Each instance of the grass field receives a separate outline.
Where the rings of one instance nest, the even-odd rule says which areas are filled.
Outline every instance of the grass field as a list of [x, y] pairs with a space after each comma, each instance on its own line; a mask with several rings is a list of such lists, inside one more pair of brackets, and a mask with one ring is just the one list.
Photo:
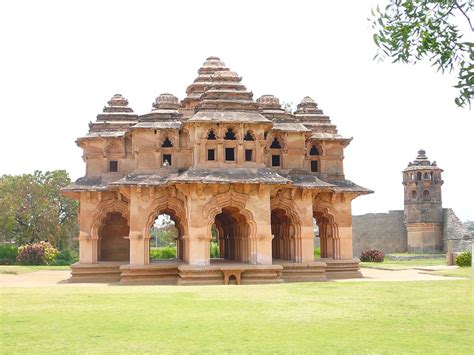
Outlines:
[[470, 280], [452, 281], [348, 283], [310, 283], [246, 286], [208, 286], [198, 287], [69, 285], [35, 288], [5, 288], [0, 289], [1, 305], [0, 323], [2, 353], [150, 353], [156, 352], [175, 353], [179, 352], [248, 353], [421, 353], [472, 353], [473, 345], [474, 310], [473, 303], [474, 282]]

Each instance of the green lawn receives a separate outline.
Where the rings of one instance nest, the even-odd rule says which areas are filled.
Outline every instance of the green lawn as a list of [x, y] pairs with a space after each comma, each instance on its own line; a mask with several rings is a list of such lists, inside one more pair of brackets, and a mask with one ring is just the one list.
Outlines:
[[57, 266], [37, 265], [0, 265], [0, 274], [18, 274], [32, 272], [40, 270], [69, 270], [71, 266]]
[[459, 268], [448, 270], [442, 270], [438, 271], [430, 272], [432, 274], [444, 276], [461, 277], [472, 278], [472, 271], [471, 267], [459, 267]]
[[90, 286], [66, 285], [36, 288], [5, 288], [0, 289], [1, 311], [0, 316], [2, 353], [173, 353], [183, 352], [216, 353], [423, 353], [472, 353], [474, 318], [473, 300], [474, 282], [470, 280], [411, 282], [311, 283], [247, 286], [210, 286], [194, 287], [164, 286]]
[[386, 260], [382, 263], [370, 262], [361, 262], [360, 265], [362, 267], [376, 268], [395, 269], [404, 269], [416, 267], [427, 266], [442, 265], [446, 265], [446, 259], [433, 259], [411, 260]]

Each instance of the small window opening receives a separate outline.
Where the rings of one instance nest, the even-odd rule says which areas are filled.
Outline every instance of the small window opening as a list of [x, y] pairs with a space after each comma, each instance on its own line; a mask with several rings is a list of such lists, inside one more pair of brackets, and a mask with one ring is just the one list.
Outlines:
[[162, 145], [162, 147], [173, 147], [172, 143], [169, 139], [168, 136], [164, 141]]
[[275, 137], [270, 147], [272, 149], [281, 149], [281, 145], [277, 138]]
[[210, 131], [209, 132], [207, 138], [209, 140], [216, 140], [216, 136], [213, 130], [212, 130]]
[[318, 172], [318, 161], [316, 160], [312, 160], [311, 163], [311, 172]]
[[245, 152], [245, 161], [251, 161], [253, 160], [252, 157], [253, 150], [249, 149], [246, 149]]
[[316, 146], [314, 145], [313, 144], [310, 150], [310, 155], [319, 155], [319, 152]]
[[109, 161], [109, 172], [118, 172], [118, 161]]
[[430, 193], [428, 190], [424, 190], [423, 193], [423, 198], [425, 199], [429, 199]]
[[163, 166], [168, 166], [172, 165], [172, 163], [171, 154], [164, 154], [163, 157]]
[[415, 199], [417, 197], [417, 193], [414, 189], [411, 193], [413, 199]]
[[210, 161], [214, 161], [215, 159], [215, 149], [208, 149], [207, 154], [207, 160]]
[[430, 172], [430, 177], [433, 182], [434, 180], [434, 176], [433, 172]]
[[227, 132], [226, 133], [224, 138], [227, 140], [235, 140], [236, 138], [232, 128], [228, 128]]
[[266, 141], [268, 134], [268, 132], [264, 132], [264, 138]]
[[244, 137], [244, 141], [254, 141], [254, 138], [251, 132], [252, 131], [247, 131], [246, 135]]
[[280, 166], [280, 155], [272, 155], [272, 165], [273, 167], [277, 167]]
[[234, 148], [225, 148], [225, 157], [226, 161], [234, 161], [235, 159]]
[[420, 181], [421, 181], [422, 177], [422, 173], [421, 172], [417, 172], [417, 180]]

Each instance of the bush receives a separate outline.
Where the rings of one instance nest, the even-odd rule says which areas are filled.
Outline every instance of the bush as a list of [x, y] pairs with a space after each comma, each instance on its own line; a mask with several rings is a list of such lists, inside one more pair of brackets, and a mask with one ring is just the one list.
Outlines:
[[70, 249], [64, 249], [60, 251], [59, 252], [54, 260], [50, 263], [51, 265], [62, 266], [70, 265], [78, 261], [77, 253], [74, 251]]
[[385, 257], [384, 253], [382, 251], [375, 249], [368, 249], [363, 251], [362, 252], [360, 258], [361, 262], [383, 262]]
[[314, 248], [314, 257], [320, 258], [321, 256], [321, 252], [320, 248]]
[[18, 251], [16, 246], [12, 245], [4, 244], [5, 245], [0, 245], [0, 265], [11, 265], [16, 263], [16, 260]]
[[218, 258], [220, 257], [219, 252], [219, 246], [217, 242], [212, 242], [211, 240], [210, 245], [210, 257], [213, 258]]
[[176, 258], [176, 249], [177, 248], [169, 246], [171, 247], [163, 247], [156, 249], [151, 249], [150, 252], [150, 259], [159, 260], [163, 260]]
[[456, 265], [461, 266], [459, 267], [471, 266], [472, 264], [472, 256], [471, 252], [467, 251], [464, 251], [456, 257]]
[[58, 253], [57, 249], [55, 248], [48, 242], [42, 241], [38, 243], [31, 243], [18, 247], [18, 254], [16, 259], [20, 264], [31, 265], [49, 265], [50, 262], [54, 260]]

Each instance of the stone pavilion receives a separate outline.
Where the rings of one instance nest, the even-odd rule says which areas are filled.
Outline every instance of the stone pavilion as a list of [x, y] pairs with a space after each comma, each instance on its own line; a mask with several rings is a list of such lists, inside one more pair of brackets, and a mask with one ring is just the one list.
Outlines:
[[[149, 113], [137, 116], [122, 95], [114, 95], [94, 122], [89, 123], [89, 132], [76, 140], [86, 164], [85, 176], [63, 190], [64, 194], [80, 201], [79, 232], [80, 261], [72, 267], [72, 281], [119, 280], [124, 283], [189, 284], [265, 283], [272, 282], [311, 281], [360, 276], [357, 258], [353, 259], [351, 202], [355, 197], [372, 192], [346, 179], [343, 167], [344, 150], [352, 140], [338, 134], [336, 127], [310, 97], [303, 98], [293, 113], [283, 109], [277, 97], [267, 94], [253, 101], [253, 94], [242, 84], [240, 76], [227, 68], [218, 57], [209, 57], [198, 71], [198, 77], [186, 88], [186, 97], [182, 100], [168, 93], [158, 95]], [[177, 229], [176, 260], [150, 261], [150, 230], [159, 214], [169, 214]], [[318, 225], [322, 258], [314, 258], [313, 218]], [[210, 244], [213, 228], [218, 232], [219, 258], [210, 258]]]

